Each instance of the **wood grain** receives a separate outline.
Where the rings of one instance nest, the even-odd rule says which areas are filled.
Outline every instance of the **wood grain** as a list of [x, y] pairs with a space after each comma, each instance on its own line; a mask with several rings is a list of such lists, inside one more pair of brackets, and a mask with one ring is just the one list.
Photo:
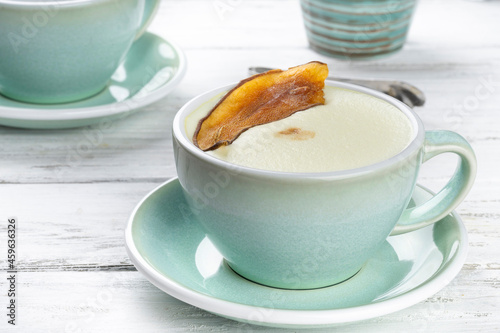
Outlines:
[[[416, 109], [427, 129], [448, 129], [456, 131], [468, 139], [476, 152], [479, 168], [476, 183], [466, 199], [457, 209], [469, 233], [469, 252], [465, 265], [456, 279], [434, 296], [405, 310], [378, 318], [339, 328], [343, 332], [500, 332], [500, 157], [500, 45], [498, 41], [500, 1], [424, 0], [420, 1], [406, 45], [402, 51], [388, 58], [375, 61], [347, 62], [326, 58], [308, 49], [298, 1], [292, 0], [271, 0], [221, 1], [231, 7], [224, 13], [216, 12], [215, 1], [193, 0], [170, 0], [163, 2], [150, 30], [177, 43], [185, 50], [188, 60], [188, 71], [183, 83], [165, 98], [116, 123], [105, 132], [95, 126], [73, 129], [44, 131], [0, 128], [0, 267], [5, 274], [6, 221], [9, 216], [18, 217], [19, 267], [19, 326], [10, 328], [4, 319], [0, 320], [0, 332], [275, 332], [287, 331], [242, 324], [216, 316], [183, 303], [158, 290], [136, 271], [124, 249], [124, 229], [131, 211], [143, 196], [160, 184], [176, 175], [171, 142], [171, 122], [177, 110], [198, 93], [245, 78], [248, 67], [257, 65], [285, 68], [314, 60], [327, 62], [334, 76], [392, 78], [408, 81], [420, 87], [427, 96], [426, 106]], [[422, 168], [418, 182], [436, 191], [444, 184], [455, 168], [456, 158], [444, 155], [428, 161]], [[0, 308], [5, 306], [7, 299], [3, 290], [0, 297]]]
[[[273, 329], [252, 325], [247, 325], [219, 317], [181, 302], [164, 293], [149, 283], [137, 272], [27, 272], [19, 275], [19, 288], [23, 291], [18, 300], [21, 307], [19, 324], [15, 329], [5, 328], [2, 332], [95, 332], [271, 332], [286, 332], [290, 330]], [[498, 313], [493, 312], [498, 303], [494, 296], [498, 289], [490, 281], [498, 277], [495, 272], [487, 271], [480, 274], [470, 274], [463, 272], [439, 293], [423, 302], [398, 312], [374, 319], [341, 327], [341, 332], [480, 332], [494, 332], [498, 330]], [[477, 285], [475, 292], [462, 286], [471, 284]], [[332, 329], [319, 329], [314, 332], [332, 332]]]

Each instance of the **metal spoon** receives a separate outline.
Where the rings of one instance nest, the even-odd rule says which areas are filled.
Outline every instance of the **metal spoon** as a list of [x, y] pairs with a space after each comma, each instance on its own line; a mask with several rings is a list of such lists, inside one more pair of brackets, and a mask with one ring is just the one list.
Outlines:
[[[425, 95], [420, 89], [408, 83], [402, 81], [390, 80], [368, 79], [356, 79], [336, 77], [329, 77], [328, 79], [354, 84], [367, 87], [384, 93], [401, 101], [411, 107], [420, 106], [424, 105], [425, 101]], [[262, 73], [270, 70], [273, 68], [261, 67], [249, 67], [249, 74], [252, 75]]]

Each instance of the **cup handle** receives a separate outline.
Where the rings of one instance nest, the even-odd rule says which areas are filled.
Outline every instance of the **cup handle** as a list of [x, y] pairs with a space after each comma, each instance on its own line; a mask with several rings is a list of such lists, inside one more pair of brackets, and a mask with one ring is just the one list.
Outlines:
[[143, 16], [140, 27], [135, 37], [134, 41], [140, 38], [142, 35], [146, 30], [150, 24], [157, 12], [158, 11], [161, 0], [145, 0], [145, 5], [144, 9]]
[[476, 174], [477, 166], [475, 154], [467, 141], [457, 133], [449, 131], [428, 131], [426, 133], [423, 151], [423, 158], [422, 163], [440, 154], [451, 152], [457, 154], [460, 158], [458, 166], [454, 174], [447, 184], [435, 195], [428, 201], [418, 206], [406, 209], [403, 213], [398, 223], [391, 233], [391, 236], [413, 231], [429, 225], [438, 221], [450, 213], [465, 197], [471, 188]]

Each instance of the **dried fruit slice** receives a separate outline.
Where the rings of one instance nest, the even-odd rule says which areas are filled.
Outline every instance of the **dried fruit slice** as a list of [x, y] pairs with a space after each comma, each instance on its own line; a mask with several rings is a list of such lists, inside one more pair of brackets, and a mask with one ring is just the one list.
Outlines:
[[318, 62], [312, 62], [299, 66], [293, 67], [285, 71], [279, 69], [256, 75], [242, 81], [224, 96], [205, 118], [201, 119], [195, 132], [193, 139], [194, 144], [204, 151], [215, 149], [222, 145], [227, 145], [231, 143], [243, 132], [251, 127], [283, 119], [297, 112], [325, 103], [323, 89], [325, 80], [328, 75], [328, 68], [326, 64]]

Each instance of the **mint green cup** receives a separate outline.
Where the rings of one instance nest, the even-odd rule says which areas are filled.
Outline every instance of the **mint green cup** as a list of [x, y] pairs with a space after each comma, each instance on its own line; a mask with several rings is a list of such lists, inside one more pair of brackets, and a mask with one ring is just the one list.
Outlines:
[[152, 18], [160, 2], [159, 0], [76, 0], [54, 1], [46, 0], [32, 1], [0, 0], [0, 78], [0, 93], [7, 97], [25, 102], [45, 104], [62, 103], [85, 99], [103, 90], [136, 38], [140, 36]]
[[[219, 160], [196, 147], [186, 133], [185, 118], [203, 103], [222, 92], [230, 90], [234, 85], [219, 88], [194, 98], [181, 108], [173, 122], [173, 142], [177, 172], [189, 207], [179, 207], [186, 217], [197, 219], [211, 241], [224, 257], [227, 263], [235, 272], [252, 281], [272, 287], [291, 289], [307, 289], [325, 287], [345, 281], [362, 269], [365, 262], [375, 255], [388, 236], [414, 231], [436, 222], [448, 214], [462, 201], [471, 188], [476, 172], [476, 161], [474, 153], [467, 141], [457, 133], [446, 131], [425, 131], [422, 122], [410, 108], [393, 98], [366, 88], [327, 80], [327, 85], [349, 89], [374, 96], [396, 106], [411, 122], [414, 135], [408, 146], [396, 156], [378, 163], [350, 170], [318, 173], [299, 173], [275, 172], [242, 167]], [[413, 207], [409, 205], [421, 164], [437, 155], [449, 152], [458, 155], [460, 159], [458, 167], [446, 186], [426, 203]]]

